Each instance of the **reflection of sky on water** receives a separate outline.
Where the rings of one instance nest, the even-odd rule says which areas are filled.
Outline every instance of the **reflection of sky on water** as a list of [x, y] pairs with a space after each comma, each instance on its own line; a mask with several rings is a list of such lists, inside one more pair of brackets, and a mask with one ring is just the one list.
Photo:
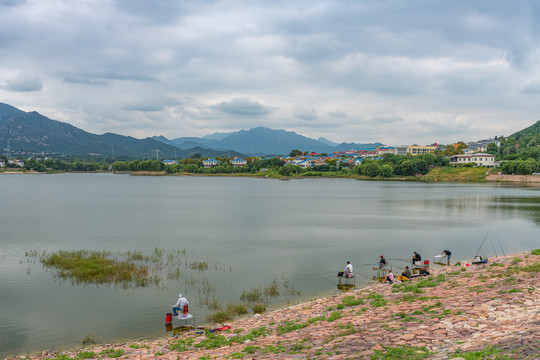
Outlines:
[[[374, 265], [382, 253], [399, 272], [415, 250], [430, 261], [445, 248], [452, 250], [454, 260], [470, 260], [488, 233], [487, 241], [481, 251], [483, 255], [518, 252], [540, 247], [538, 189], [494, 184], [444, 184], [393, 182], [369, 182], [341, 179], [308, 179], [297, 181], [282, 181], [238, 178], [138, 177], [103, 174], [66, 174], [47, 176], [1, 176], [0, 184], [11, 191], [3, 194], [3, 201], [0, 205], [0, 225], [2, 229], [0, 273], [0, 313], [5, 314], [0, 321], [0, 338], [8, 337], [7, 351], [21, 351], [77, 343], [91, 331], [101, 341], [165, 334], [163, 317], [182, 290], [190, 301], [190, 309], [202, 324], [209, 311], [204, 305], [207, 295], [224, 303], [237, 302], [243, 290], [269, 285], [275, 278], [280, 284], [283, 295], [285, 282], [302, 292], [302, 297], [284, 296], [272, 302], [274, 306], [335, 293], [338, 273], [350, 259], [357, 274], [357, 287], [372, 279]], [[179, 280], [165, 280], [160, 288], [152, 287], [126, 290], [94, 285], [73, 286], [68, 282], [55, 281], [51, 272], [44, 271], [39, 263], [28, 264], [24, 253], [33, 250], [81, 249], [123, 251], [140, 249], [149, 254], [155, 248], [186, 249], [186, 261], [208, 261], [219, 268], [200, 273], [181, 268], [184, 277]], [[216, 287], [209, 295], [200, 291], [203, 282]]]

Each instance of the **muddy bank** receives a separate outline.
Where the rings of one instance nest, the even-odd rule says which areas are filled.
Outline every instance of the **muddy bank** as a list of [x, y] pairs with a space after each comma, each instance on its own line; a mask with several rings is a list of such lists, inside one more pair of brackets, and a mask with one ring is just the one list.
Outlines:
[[478, 350], [518, 359], [535, 359], [540, 357], [539, 343], [540, 339], [540, 256], [527, 253], [494, 258], [486, 265], [451, 266], [434, 270], [429, 277], [416, 278], [410, 282], [399, 284], [376, 284], [329, 298], [315, 300], [262, 315], [237, 321], [231, 324], [231, 330], [202, 334], [191, 331], [156, 340], [103, 346], [56, 354], [49, 354], [26, 358], [39, 359], [101, 358], [116, 357], [127, 359], [217, 359], [227, 358], [260, 359], [303, 359], [307, 358], [336, 359], [354, 358], [369, 359], [373, 354], [393, 358], [392, 351], [398, 349], [403, 354], [409, 353], [419, 359], [444, 359], [458, 356], [459, 352]]

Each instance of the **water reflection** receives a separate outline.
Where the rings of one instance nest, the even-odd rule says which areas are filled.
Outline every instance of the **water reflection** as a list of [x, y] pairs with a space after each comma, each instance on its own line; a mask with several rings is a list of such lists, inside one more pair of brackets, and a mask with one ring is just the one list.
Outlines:
[[338, 283], [337, 285], [337, 289], [340, 291], [344, 292], [351, 291], [355, 289], [355, 285], [353, 284], [344, 284]]

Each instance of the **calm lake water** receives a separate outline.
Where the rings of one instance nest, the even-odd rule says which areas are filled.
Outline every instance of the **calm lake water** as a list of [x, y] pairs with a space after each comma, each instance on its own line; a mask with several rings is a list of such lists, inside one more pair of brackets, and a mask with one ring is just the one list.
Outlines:
[[[336, 293], [336, 272], [343, 269], [347, 260], [351, 261], [357, 274], [357, 288], [373, 277], [372, 267], [382, 253], [399, 272], [414, 250], [430, 261], [445, 248], [453, 251], [453, 260], [470, 260], [486, 237], [480, 254], [490, 256], [520, 252], [540, 247], [540, 188], [497, 184], [429, 183], [360, 181], [345, 179], [310, 179], [285, 181], [242, 178], [184, 177], [142, 177], [106, 174], [61, 174], [57, 175], [0, 175], [0, 356], [31, 353], [46, 349], [59, 350], [78, 345], [88, 334], [101, 343], [167, 335], [163, 319], [181, 291], [185, 294], [198, 324], [204, 324], [210, 311], [204, 302], [214, 300], [222, 305], [239, 302], [242, 291], [267, 286], [276, 279], [282, 296], [271, 299], [271, 308]], [[112, 286], [78, 285], [56, 279], [52, 269], [45, 269], [37, 259], [25, 256], [29, 251], [86, 250], [131, 251], [140, 250], [149, 255], [157, 248], [170, 252], [184, 250], [179, 278], [163, 278], [158, 286], [125, 289]], [[190, 269], [189, 264], [196, 261], [208, 262], [209, 269], [202, 272]]]

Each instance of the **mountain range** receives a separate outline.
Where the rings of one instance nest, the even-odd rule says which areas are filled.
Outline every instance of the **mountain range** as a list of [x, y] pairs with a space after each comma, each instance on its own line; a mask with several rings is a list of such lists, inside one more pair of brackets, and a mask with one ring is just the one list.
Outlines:
[[34, 111], [26, 112], [4, 103], [0, 103], [0, 152], [26, 156], [41, 154], [56, 156], [77, 156], [86, 157], [90, 156], [106, 158], [126, 159], [173, 158], [187, 158], [199, 153], [201, 157], [216, 157], [220, 156], [235, 157], [288, 154], [294, 149], [324, 153], [357, 149], [373, 148], [382, 144], [378, 143], [365, 144], [345, 143], [337, 144], [322, 138], [317, 140], [289, 131], [272, 129], [261, 127], [227, 133], [216, 133], [201, 137], [183, 137], [170, 140], [162, 136], [141, 139], [110, 133], [98, 135], [87, 132], [69, 124], [50, 119]]
[[354, 149], [372, 149], [383, 144], [379, 143], [358, 144], [356, 143], [333, 143], [323, 138], [316, 140], [296, 133], [291, 131], [279, 130], [275, 130], [264, 127], [258, 127], [247, 130], [243, 130], [227, 133], [217, 133], [200, 138], [194, 137], [183, 137], [170, 140], [162, 136], [153, 137], [154, 139], [170, 145], [176, 146], [182, 149], [188, 149], [196, 146], [223, 151], [232, 150], [249, 155], [256, 156], [272, 154], [289, 154], [293, 149], [321, 153], [329, 153]]
[[102, 135], [96, 135], [85, 131], [66, 123], [50, 119], [36, 112], [25, 112], [0, 102], [0, 152], [16, 155], [28, 156], [40, 154], [45, 154], [51, 156], [70, 156], [113, 158], [119, 159], [186, 158], [198, 153], [202, 157], [231, 156], [242, 156], [244, 155], [233, 151], [223, 152], [195, 146], [189, 149], [183, 149], [149, 138], [141, 139], [110, 133], [106, 133]]

